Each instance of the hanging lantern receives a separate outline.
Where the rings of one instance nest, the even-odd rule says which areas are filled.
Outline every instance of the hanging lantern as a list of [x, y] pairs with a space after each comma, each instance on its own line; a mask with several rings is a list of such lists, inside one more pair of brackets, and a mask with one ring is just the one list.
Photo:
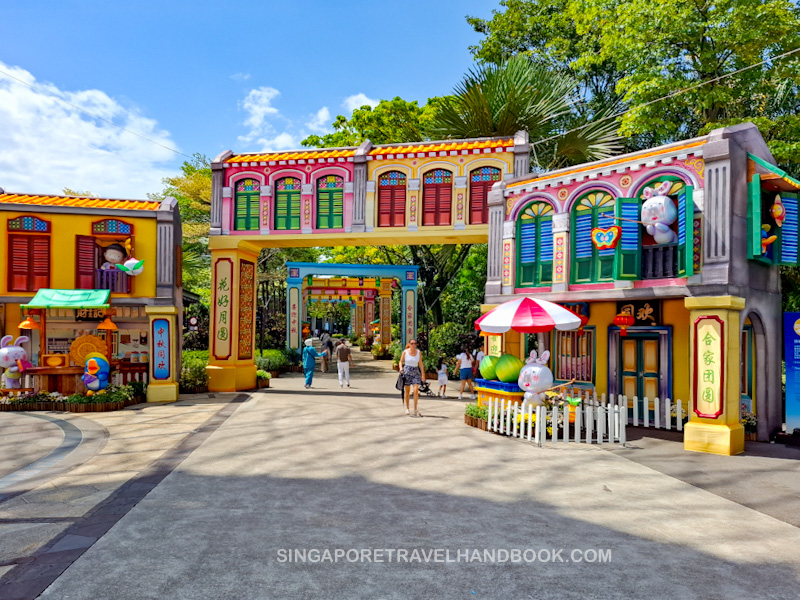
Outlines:
[[616, 315], [613, 321], [620, 329], [620, 336], [627, 336], [627, 328], [633, 326], [635, 322], [635, 320], [633, 316], [627, 313], [621, 313]]
[[589, 320], [587, 316], [582, 314], [578, 315], [581, 321], [581, 323], [578, 329], [579, 335], [580, 336], [586, 335], [585, 334], [584, 327], [586, 326]]

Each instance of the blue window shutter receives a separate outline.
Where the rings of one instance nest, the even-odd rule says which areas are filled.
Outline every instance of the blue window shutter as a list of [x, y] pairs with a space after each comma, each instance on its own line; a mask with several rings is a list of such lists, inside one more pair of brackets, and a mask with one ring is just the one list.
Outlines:
[[592, 215], [590, 211], [584, 211], [576, 215], [575, 222], [575, 258], [591, 258], [593, 245], [591, 240], [592, 220]]
[[620, 241], [616, 249], [615, 266], [615, 279], [624, 280], [636, 280], [640, 278], [641, 264], [641, 226], [638, 222], [640, 218], [640, 203], [638, 198], [616, 198], [616, 211], [618, 216], [624, 219], [617, 221], [622, 230]]
[[781, 198], [786, 212], [785, 219], [782, 225], [781, 232], [781, 263], [785, 265], [798, 265], [798, 259], [798, 216], [798, 199], [797, 194], [791, 193], [781, 193]]
[[540, 255], [539, 260], [542, 262], [553, 260], [553, 241], [552, 218], [545, 217], [541, 221], [539, 233], [540, 241]]
[[678, 275], [682, 277], [688, 277], [694, 275], [693, 248], [693, 237], [692, 232], [694, 215], [693, 186], [686, 186], [681, 190], [678, 201]]
[[536, 220], [531, 220], [521, 225], [520, 246], [520, 259], [521, 263], [532, 263], [536, 262]]

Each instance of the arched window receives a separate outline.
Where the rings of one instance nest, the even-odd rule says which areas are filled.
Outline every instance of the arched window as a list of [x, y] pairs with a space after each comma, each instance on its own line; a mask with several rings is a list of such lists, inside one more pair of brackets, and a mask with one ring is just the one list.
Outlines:
[[406, 185], [406, 175], [398, 171], [391, 171], [380, 175], [378, 182], [378, 227], [401, 227], [405, 225]]
[[133, 235], [133, 225], [129, 223], [115, 219], [104, 219], [106, 220], [97, 221], [92, 223], [92, 233], [100, 235]]
[[9, 291], [34, 292], [41, 288], [50, 288], [50, 236], [51, 226], [49, 221], [45, 221], [34, 216], [25, 215], [7, 221], [8, 236], [7, 265], [7, 286]]
[[493, 184], [502, 179], [501, 169], [491, 167], [480, 167], [471, 171], [469, 181], [470, 188], [469, 192], [470, 204], [470, 224], [483, 224], [488, 223], [488, 194]]
[[257, 180], [250, 178], [245, 178], [236, 182], [235, 203], [234, 214], [235, 218], [234, 223], [234, 229], [238, 231], [251, 231], [260, 229], [259, 221], [260, 205], [260, 184]]
[[553, 240], [552, 219], [554, 212], [552, 206], [543, 202], [534, 202], [525, 208], [520, 214], [517, 221], [518, 240], [517, 287], [524, 287], [546, 285], [552, 283], [553, 251]]
[[423, 179], [423, 225], [434, 225], [445, 226], [451, 224], [452, 188], [452, 172], [442, 169], [434, 169], [424, 174]]
[[615, 249], [598, 250], [592, 241], [592, 229], [597, 227], [605, 229], [617, 224], [615, 217], [615, 200], [607, 191], [593, 191], [586, 194], [575, 203], [571, 214], [572, 225], [571, 232], [573, 257], [571, 278], [573, 283], [585, 283], [614, 280], [614, 269]]
[[275, 230], [293, 230], [300, 229], [301, 203], [301, 195], [302, 185], [300, 179], [293, 177], [285, 177], [277, 181], [275, 185]]
[[328, 175], [317, 178], [317, 228], [324, 229], [343, 228], [343, 202], [344, 182], [343, 178], [335, 175]]

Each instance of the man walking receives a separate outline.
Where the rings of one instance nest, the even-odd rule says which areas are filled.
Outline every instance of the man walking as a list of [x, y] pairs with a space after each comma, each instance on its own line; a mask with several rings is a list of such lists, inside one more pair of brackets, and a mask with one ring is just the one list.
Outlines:
[[350, 368], [353, 364], [352, 354], [350, 348], [341, 340], [336, 347], [337, 364], [339, 384], [341, 389], [343, 387], [343, 383], [346, 382], [347, 387], [350, 388]]

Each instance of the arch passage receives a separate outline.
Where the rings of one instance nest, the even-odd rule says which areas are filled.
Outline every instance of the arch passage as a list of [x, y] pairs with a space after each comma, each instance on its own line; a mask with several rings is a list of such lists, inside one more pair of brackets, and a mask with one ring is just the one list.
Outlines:
[[444, 169], [435, 169], [425, 173], [423, 183], [423, 226], [430, 225], [446, 226], [451, 224], [452, 192], [452, 173]]

